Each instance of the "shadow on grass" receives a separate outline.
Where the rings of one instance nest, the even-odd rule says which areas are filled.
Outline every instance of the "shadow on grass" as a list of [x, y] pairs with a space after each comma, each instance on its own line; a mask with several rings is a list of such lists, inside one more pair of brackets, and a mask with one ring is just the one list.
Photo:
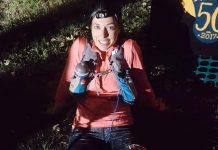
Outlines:
[[[83, 0], [76, 0], [78, 1], [73, 1], [67, 4], [68, 5], [64, 4], [63, 5], [58, 7], [53, 11], [48, 13], [47, 15], [41, 16], [37, 19], [32, 21], [33, 22], [26, 23], [22, 25], [13, 27], [11, 30], [4, 32], [0, 34], [0, 41], [4, 44], [0, 44], [0, 48], [1, 52], [10, 52], [16, 50], [14, 51], [21, 49], [30, 43], [35, 40], [38, 40], [45, 36], [53, 33], [57, 31], [58, 28], [63, 28], [67, 25], [68, 25], [73, 21], [81, 21], [85, 22], [84, 18], [85, 19], [87, 19], [94, 7], [98, 1], [99, 0], [93, 0], [89, 1]], [[116, 8], [116, 9], [120, 10], [122, 5], [124, 5], [130, 2], [134, 2], [138, 0], [115, 0], [111, 1], [107, 0], [109, 3], [113, 3]]]
[[15, 77], [11, 74], [5, 74], [0, 76], [0, 89], [1, 100], [0, 104], [1, 108], [0, 110], [1, 118], [1, 138], [4, 138], [5, 143], [1, 143], [7, 148], [15, 149], [17, 143], [22, 141], [29, 136], [33, 135], [33, 134], [42, 129], [46, 129], [53, 124], [57, 123], [64, 116], [58, 116], [54, 118], [50, 116], [46, 116], [44, 113], [46, 110], [48, 105], [53, 99], [54, 95], [60, 75], [62, 71], [64, 63], [65, 63], [63, 59], [61, 61], [60, 56], [50, 56], [50, 58], [42, 63], [29, 65], [22, 69], [17, 71]]
[[21, 49], [27, 45], [31, 42], [35, 40], [38, 40], [45, 36], [55, 32], [58, 28], [62, 28], [74, 20], [74, 21], [79, 20], [81, 21], [84, 17], [89, 11], [89, 9], [93, 7], [93, 5], [96, 1], [97, 0], [88, 1], [88, 2], [84, 0], [78, 0], [77, 2], [73, 1], [67, 5], [60, 6], [53, 11], [44, 16], [42, 16], [32, 22], [23, 24], [24, 25], [17, 26], [8, 31], [1, 34], [0, 35], [0, 40], [2, 44], [0, 44], [0, 48], [1, 52], [10, 52], [13, 50], [17, 50]]

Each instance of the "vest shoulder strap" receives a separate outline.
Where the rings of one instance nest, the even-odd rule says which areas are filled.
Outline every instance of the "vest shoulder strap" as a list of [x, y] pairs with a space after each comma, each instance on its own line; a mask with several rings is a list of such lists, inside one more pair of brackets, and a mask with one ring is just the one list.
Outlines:
[[85, 43], [83, 56], [81, 60], [82, 61], [88, 61], [95, 62], [95, 64], [98, 60], [98, 54], [91, 49], [91, 45], [88, 41], [87, 38], [85, 42]]
[[79, 49], [78, 51], [82, 53], [81, 54], [79, 58], [80, 62], [81, 61], [84, 55], [85, 51], [86, 43], [87, 39], [83, 37], [80, 37], [79, 40], [79, 47], [78, 45]]

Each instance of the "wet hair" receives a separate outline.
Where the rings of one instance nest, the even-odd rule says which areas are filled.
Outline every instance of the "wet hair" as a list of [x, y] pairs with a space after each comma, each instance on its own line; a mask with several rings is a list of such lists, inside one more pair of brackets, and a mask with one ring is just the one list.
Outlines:
[[114, 17], [118, 24], [120, 25], [120, 16], [114, 5], [114, 7], [110, 5], [111, 1], [110, 3], [105, 1], [100, 1], [96, 6], [96, 7], [92, 12], [90, 16], [90, 24], [94, 17], [98, 18], [97, 19], [101, 18]]

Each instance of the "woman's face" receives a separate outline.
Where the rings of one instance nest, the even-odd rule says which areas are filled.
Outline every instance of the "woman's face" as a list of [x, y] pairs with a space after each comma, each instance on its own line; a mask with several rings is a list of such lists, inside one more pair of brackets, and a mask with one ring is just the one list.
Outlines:
[[98, 20], [95, 16], [92, 21], [91, 28], [92, 37], [94, 41], [96, 46], [102, 51], [106, 51], [107, 50], [116, 43], [118, 35], [119, 35], [120, 31], [117, 21], [112, 17], [102, 18], [98, 18]]

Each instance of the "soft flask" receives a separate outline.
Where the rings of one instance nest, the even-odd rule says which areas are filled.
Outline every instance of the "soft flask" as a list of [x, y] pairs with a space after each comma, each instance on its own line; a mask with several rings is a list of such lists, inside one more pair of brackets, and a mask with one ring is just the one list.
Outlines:
[[135, 99], [137, 95], [137, 92], [134, 84], [132, 79], [129, 74], [129, 70], [125, 70], [124, 75], [125, 76], [121, 75], [116, 75], [120, 90], [120, 93], [123, 98], [123, 101], [130, 104], [134, 104]]
[[69, 91], [73, 94], [82, 94], [86, 92], [87, 84], [88, 86], [89, 78], [90, 70], [86, 62], [82, 62], [78, 64], [77, 65], [75, 68], [74, 74], [71, 80], [70, 86], [69, 87]]

